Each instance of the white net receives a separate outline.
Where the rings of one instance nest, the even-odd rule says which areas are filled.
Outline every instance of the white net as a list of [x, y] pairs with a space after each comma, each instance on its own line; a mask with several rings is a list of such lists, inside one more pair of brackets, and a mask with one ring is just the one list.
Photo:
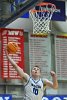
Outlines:
[[[44, 4], [39, 6], [39, 10], [36, 10], [34, 7], [33, 9], [29, 11], [30, 17], [32, 18], [33, 22], [33, 34], [43, 34], [51, 32], [50, 31], [50, 27], [49, 29], [50, 25], [50, 21], [54, 12], [56, 9], [55, 5], [50, 3], [42, 3]], [[44, 6], [43, 7], [43, 5], [44, 5]]]

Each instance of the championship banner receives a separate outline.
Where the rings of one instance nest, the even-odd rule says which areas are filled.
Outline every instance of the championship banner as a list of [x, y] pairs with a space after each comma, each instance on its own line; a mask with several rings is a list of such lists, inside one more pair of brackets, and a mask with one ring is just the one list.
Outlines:
[[2, 46], [1, 50], [1, 54], [2, 52], [1, 57], [1, 63], [2, 61], [1, 65], [2, 69], [2, 73], [0, 74], [2, 74], [2, 78], [6, 78], [10, 79], [8, 78], [14, 79], [14, 78], [16, 79], [20, 78], [20, 77], [17, 72], [10, 63], [7, 58], [5, 52], [5, 48], [8, 42], [16, 42], [18, 44], [20, 48], [16, 54], [9, 54], [12, 58], [12, 60], [13, 58], [15, 62], [23, 69], [24, 69], [24, 41], [23, 30], [21, 29], [14, 29], [2, 28], [0, 33], [1, 35], [1, 48]]
[[43, 79], [46, 78], [50, 79], [50, 74], [49, 74], [51, 70], [51, 43], [50, 36], [47, 34], [42, 35], [30, 34], [29, 37], [29, 54], [30, 68], [30, 72], [32, 68], [37, 65], [38, 66], [41, 68], [41, 75], [43, 76], [41, 76]]
[[12, 95], [8, 94], [0, 94], [0, 100], [12, 100]]
[[59, 81], [60, 80], [67, 80], [67, 35], [63, 34], [65, 35], [56, 35], [55, 38], [55, 61], [56, 73]]

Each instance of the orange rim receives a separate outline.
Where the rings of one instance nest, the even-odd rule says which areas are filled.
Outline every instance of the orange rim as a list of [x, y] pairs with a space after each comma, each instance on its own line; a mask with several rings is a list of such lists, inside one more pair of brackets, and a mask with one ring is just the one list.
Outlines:
[[[47, 5], [54, 6], [53, 10], [54, 9], [56, 9], [56, 6], [55, 5], [51, 3], [46, 2], [44, 3], [40, 3], [36, 6], [42, 6]], [[51, 11], [44, 9], [46, 10], [38, 10], [33, 9], [29, 10], [33, 13], [40, 12], [49, 12]]]
[[30, 10], [32, 13], [41, 12], [51, 12], [47, 10], [32, 10], [34, 9]]
[[55, 4], [47, 2], [43, 2], [36, 5], [39, 6], [50, 5], [56, 7]]

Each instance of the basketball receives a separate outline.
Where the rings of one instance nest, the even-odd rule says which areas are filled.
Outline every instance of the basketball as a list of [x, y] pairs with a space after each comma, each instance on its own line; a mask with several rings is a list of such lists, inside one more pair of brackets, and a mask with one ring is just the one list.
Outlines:
[[14, 54], [18, 51], [19, 47], [17, 43], [13, 42], [9, 42], [7, 45], [7, 49], [8, 53], [13, 54]]

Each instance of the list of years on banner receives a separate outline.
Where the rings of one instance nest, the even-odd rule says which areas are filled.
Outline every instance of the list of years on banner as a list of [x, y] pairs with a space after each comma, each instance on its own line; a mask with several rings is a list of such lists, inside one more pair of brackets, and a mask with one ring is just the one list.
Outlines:
[[56, 68], [56, 72], [59, 80], [67, 80], [67, 36], [61, 35], [56, 35], [55, 38], [55, 56]]
[[[8, 60], [5, 53], [5, 48], [8, 42], [12, 42], [10, 41], [17, 43], [18, 44], [20, 48], [17, 52], [16, 54], [9, 54], [16, 63], [22, 68], [23, 67], [24, 67], [24, 46], [23, 33], [21, 30], [15, 30], [13, 31], [12, 29], [13, 33], [11, 35], [10, 32], [4, 34], [4, 30], [2, 33], [2, 78], [16, 78], [16, 79], [20, 78], [20, 77], [17, 72], [13, 67], [9, 61]], [[22, 35], [19, 35], [20, 32]], [[17, 33], [19, 34], [14, 34]], [[15, 31], [15, 32], [14, 33], [14, 31]], [[23, 69], [24, 69], [24, 68], [23, 68]]]
[[35, 66], [36, 65], [37, 65], [41, 68], [42, 76], [41, 76], [44, 80], [45, 76], [47, 79], [49, 77], [49, 73], [51, 69], [51, 46], [50, 37], [47, 35], [39, 36], [41, 35], [37, 36], [39, 35], [31, 35], [33, 34], [29, 35], [29, 54], [30, 68], [31, 71], [31, 68]]

